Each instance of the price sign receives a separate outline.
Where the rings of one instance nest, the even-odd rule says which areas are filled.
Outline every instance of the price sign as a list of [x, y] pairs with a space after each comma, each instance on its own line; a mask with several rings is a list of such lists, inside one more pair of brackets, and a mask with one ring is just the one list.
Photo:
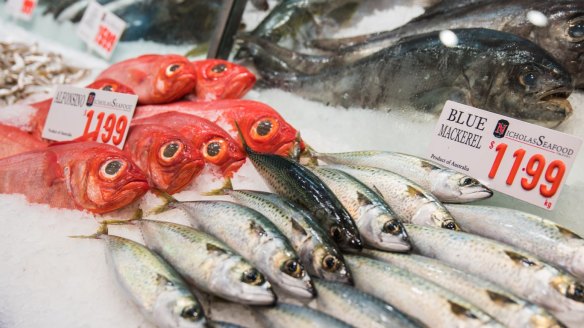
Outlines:
[[138, 97], [134, 95], [66, 86], [58, 86], [50, 108], [43, 132], [43, 138], [58, 141], [72, 140], [81, 137], [85, 139], [110, 144], [122, 149], [124, 144], [137, 102]]
[[428, 153], [428, 158], [443, 165], [474, 177], [490, 188], [550, 210], [554, 208], [564, 182], [582, 143], [582, 139], [553, 130], [472, 107], [448, 101], [445, 105], [436, 128]]
[[122, 34], [126, 27], [126, 23], [120, 18], [93, 0], [89, 4], [79, 24], [78, 33], [79, 37], [87, 43], [90, 48], [94, 50], [104, 58], [109, 59], [115, 48]]
[[13, 16], [25, 20], [31, 20], [33, 16], [33, 13], [35, 9], [37, 4], [37, 0], [8, 0], [6, 5], [9, 13]]

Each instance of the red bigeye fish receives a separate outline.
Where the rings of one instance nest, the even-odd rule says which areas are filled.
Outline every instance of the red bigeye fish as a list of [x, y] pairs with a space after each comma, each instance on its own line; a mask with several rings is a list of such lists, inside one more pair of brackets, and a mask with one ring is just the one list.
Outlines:
[[210, 101], [222, 99], [237, 99], [243, 97], [254, 85], [256, 81], [256, 76], [246, 68], [242, 66], [228, 61], [216, 59], [205, 59], [191, 62], [197, 77], [197, 82], [194, 92], [189, 96], [189, 100], [196, 101]]
[[106, 78], [111, 79], [129, 87], [139, 96], [138, 104], [155, 104], [168, 103], [183, 97], [195, 88], [196, 78], [193, 68], [189, 60], [182, 56], [176, 55], [144, 55], [114, 64], [101, 73], [97, 79], [102, 79]]
[[[165, 111], [161, 109], [158, 114], [144, 118], [134, 119], [131, 125], [138, 124], [156, 124], [168, 127], [178, 132], [193, 142], [194, 146], [201, 151], [205, 161], [218, 167], [223, 175], [229, 177], [243, 165], [246, 158], [245, 153], [237, 141], [230, 137], [228, 133], [215, 124], [203, 118], [188, 114], [169, 111]], [[151, 106], [154, 107], [165, 107], [163, 106]]]
[[[32, 118], [29, 125], [31, 126], [31, 131], [34, 136], [41, 138], [44, 127], [53, 98], [49, 98], [49, 99], [29, 105], [37, 109], [36, 114]], [[86, 86], [86, 88], [122, 93], [131, 94], [135, 94], [132, 89], [116, 81], [109, 79], [99, 79]]]
[[20, 128], [0, 124], [0, 158], [6, 157], [21, 153], [39, 149], [46, 148], [48, 144], [26, 132], [19, 129]]
[[171, 104], [156, 106], [139, 106], [136, 110], [134, 117], [145, 117], [166, 111], [176, 111], [202, 117], [214, 122], [229, 133], [234, 139], [239, 141], [238, 133], [234, 122], [239, 124], [245, 140], [252, 149], [262, 153], [268, 153], [297, 158], [305, 148], [304, 142], [300, 139], [298, 131], [288, 123], [271, 107], [263, 103], [249, 100], [234, 99], [232, 100], [222, 100], [211, 102], [179, 102]]
[[199, 148], [196, 148], [192, 142], [173, 129], [161, 125], [145, 124], [132, 125], [129, 131], [124, 150], [129, 153], [134, 161], [146, 174], [151, 185], [156, 188], [171, 194], [178, 192], [188, 185], [200, 172], [204, 166], [204, 162]]
[[143, 195], [149, 188], [148, 182], [145, 175], [130, 158], [127, 154], [113, 146], [91, 142], [69, 142], [55, 144], [44, 149], [24, 153], [0, 159], [0, 193], [9, 194], [24, 194], [29, 202], [49, 204], [51, 207], [86, 210], [95, 213], [106, 213], [124, 207]]

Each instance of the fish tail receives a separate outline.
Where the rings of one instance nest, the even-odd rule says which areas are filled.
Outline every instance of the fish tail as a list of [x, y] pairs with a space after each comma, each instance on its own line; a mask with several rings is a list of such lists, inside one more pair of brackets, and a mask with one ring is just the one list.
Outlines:
[[180, 203], [177, 199], [173, 197], [169, 194], [165, 192], [160, 190], [156, 190], [155, 193], [163, 200], [163, 204], [157, 207], [152, 210], [152, 213], [157, 214], [164, 212], [169, 209], [174, 208], [176, 204]]
[[69, 238], [89, 239], [99, 239], [103, 235], [107, 235], [108, 233], [108, 228], [106, 223], [105, 222], [101, 222], [99, 226], [97, 231], [93, 234], [89, 235], [77, 235], [69, 236]]
[[318, 162], [318, 157], [320, 153], [316, 151], [309, 145], [305, 143], [305, 147], [304, 151], [302, 151], [299, 157], [299, 162], [300, 162], [305, 165], [314, 167], [319, 165]]
[[203, 195], [209, 196], [220, 195], [227, 195], [229, 191], [233, 191], [233, 187], [232, 182], [230, 178], [225, 178], [225, 182], [220, 188], [203, 193]]

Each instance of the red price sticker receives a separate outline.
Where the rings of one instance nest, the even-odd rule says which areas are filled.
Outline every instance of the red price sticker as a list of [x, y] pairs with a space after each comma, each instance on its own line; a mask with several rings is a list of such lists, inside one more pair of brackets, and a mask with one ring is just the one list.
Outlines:
[[9, 12], [14, 16], [21, 19], [27, 20], [31, 20], [33, 16], [34, 11], [37, 5], [37, 0], [9, 0], [6, 5]]
[[474, 177], [491, 188], [517, 198], [550, 210], [555, 206], [563, 184], [582, 144], [582, 139], [553, 130], [472, 107], [448, 101], [444, 108], [436, 128], [430, 147], [428, 158], [443, 165]]
[[65, 141], [82, 137], [86, 140], [90, 140], [113, 145], [122, 149], [124, 144], [138, 99], [136, 95], [125, 94], [98, 90], [79, 88], [68, 86], [58, 86], [43, 131], [43, 138], [58, 141]]
[[92, 49], [106, 59], [110, 58], [126, 26], [125, 22], [107, 9], [96, 2], [92, 0], [89, 4], [79, 24], [78, 30], [78, 34], [88, 45]]

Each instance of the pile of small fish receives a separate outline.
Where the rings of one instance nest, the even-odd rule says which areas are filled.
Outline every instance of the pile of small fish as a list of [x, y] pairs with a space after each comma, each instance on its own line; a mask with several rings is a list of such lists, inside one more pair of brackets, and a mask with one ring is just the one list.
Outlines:
[[[443, 0], [426, 9], [425, 13], [395, 30], [341, 39], [314, 39], [316, 32], [315, 22], [324, 20], [351, 1], [340, 0], [323, 3], [319, 1], [293, 1], [280, 4], [250, 34], [241, 36], [242, 46], [239, 56], [251, 55], [265, 86], [286, 89], [307, 98], [336, 106], [366, 108], [384, 110], [413, 110], [434, 114], [439, 113], [446, 100], [452, 100], [548, 127], [556, 127], [571, 115], [572, 108], [567, 98], [575, 88], [584, 88], [584, 5], [582, 1], [567, 0], [555, 1], [552, 5], [546, 0], [529, 1]], [[294, 49], [283, 48], [289, 38], [293, 40]], [[296, 52], [309, 50], [311, 54]]]
[[[584, 319], [584, 248], [584, 240], [569, 230], [552, 222], [526, 213], [504, 208], [462, 204], [490, 197], [491, 191], [472, 178], [410, 155], [378, 151], [312, 154], [329, 165], [303, 165], [287, 157], [254, 151], [243, 141], [248, 157], [265, 181], [275, 193], [234, 189], [229, 180], [223, 187], [207, 195], [228, 195], [232, 201], [218, 200], [179, 201], [165, 195], [165, 204], [145, 216], [123, 221], [104, 221], [96, 234], [87, 237], [105, 241], [107, 256], [119, 283], [152, 322], [161, 327], [201, 327], [215, 320], [235, 321], [228, 316], [217, 318], [212, 308], [218, 304], [198, 301], [213, 295], [223, 300], [223, 306], [238, 311], [244, 305], [246, 325], [271, 327], [578, 327]], [[113, 224], [133, 225], [140, 230], [145, 246], [127, 239], [107, 234], [107, 227]]]
[[73, 67], [65, 63], [61, 55], [40, 50], [36, 44], [30, 44], [14, 42], [0, 42], [0, 106], [5, 106], [13, 104], [32, 95], [40, 93], [49, 94], [54, 85], [63, 84], [72, 84], [82, 79], [88, 74], [88, 70]]

